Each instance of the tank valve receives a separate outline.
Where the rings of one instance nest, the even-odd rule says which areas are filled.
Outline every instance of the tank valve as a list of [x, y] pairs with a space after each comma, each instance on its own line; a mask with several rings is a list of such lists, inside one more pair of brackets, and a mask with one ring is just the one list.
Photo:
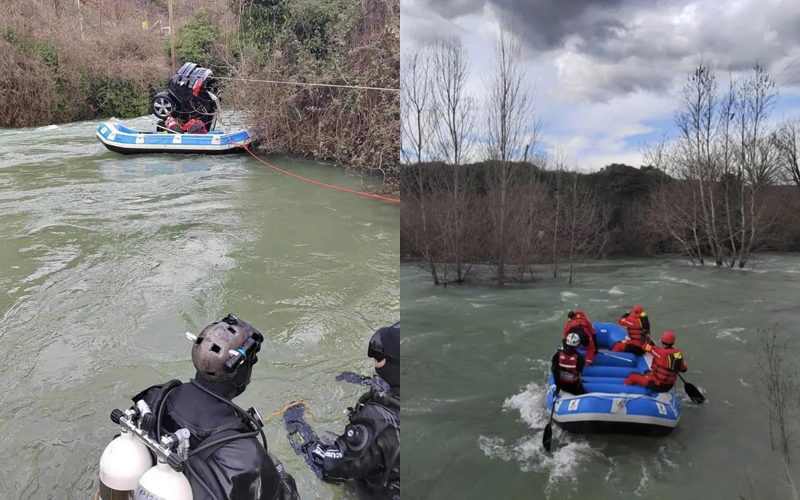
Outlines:
[[114, 409], [111, 413], [110, 417], [113, 423], [118, 424], [120, 423], [120, 418], [124, 417], [124, 413], [120, 410], [118, 409]]

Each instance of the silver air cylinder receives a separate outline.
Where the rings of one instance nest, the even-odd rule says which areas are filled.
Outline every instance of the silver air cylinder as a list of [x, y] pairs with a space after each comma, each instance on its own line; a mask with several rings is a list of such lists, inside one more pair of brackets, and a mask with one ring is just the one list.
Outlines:
[[100, 481], [98, 499], [103, 500], [131, 500], [142, 476], [153, 467], [153, 460], [147, 446], [129, 432], [123, 430], [120, 436], [114, 439], [105, 449], [100, 459], [99, 474]]

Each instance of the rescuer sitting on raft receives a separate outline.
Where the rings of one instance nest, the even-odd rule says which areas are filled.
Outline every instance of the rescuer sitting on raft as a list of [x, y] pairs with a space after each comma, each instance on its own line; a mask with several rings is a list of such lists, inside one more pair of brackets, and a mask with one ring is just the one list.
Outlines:
[[580, 336], [576, 333], [569, 333], [563, 341], [563, 345], [557, 351], [552, 358], [551, 363], [551, 369], [556, 386], [561, 390], [568, 393], [576, 395], [586, 394], [586, 391], [582, 384], [581, 375], [585, 365], [585, 361], [583, 356], [577, 352], [577, 348], [580, 344]]
[[628, 338], [613, 345], [612, 352], [627, 352], [639, 355], [644, 354], [650, 331], [650, 325], [649, 318], [641, 305], [636, 304], [633, 308], [632, 312], [628, 311], [618, 320], [618, 324], [625, 327], [627, 331]]
[[[251, 380], [253, 365], [258, 362], [257, 354], [264, 339], [258, 331], [243, 320], [229, 314], [223, 319], [208, 326], [195, 338], [192, 349], [192, 361], [196, 371], [195, 379], [187, 383], [175, 380], [148, 388], [133, 398], [134, 402], [144, 400], [156, 413], [158, 425], [154, 431], [159, 440], [162, 429], [170, 434], [182, 428], [190, 431], [190, 454], [185, 471], [195, 500], [299, 500], [294, 478], [285, 471], [281, 462], [267, 450], [260, 417], [255, 409], [245, 411], [230, 401], [243, 393]], [[191, 451], [210, 444], [199, 453], [191, 457]], [[262, 436], [263, 444], [258, 441], [257, 434]]]
[[568, 320], [564, 327], [563, 339], [566, 339], [569, 333], [577, 333], [581, 340], [580, 344], [586, 348], [586, 365], [591, 365], [597, 352], [597, 342], [594, 327], [583, 311], [568, 311]]
[[[379, 385], [362, 394], [357, 403], [347, 411], [349, 423], [345, 428], [345, 432], [332, 443], [318, 437], [310, 426], [303, 418], [306, 406], [302, 403], [293, 403], [284, 412], [284, 420], [290, 442], [297, 453], [305, 458], [308, 464], [321, 479], [328, 482], [347, 482], [354, 485], [360, 498], [400, 500], [400, 433], [399, 429], [400, 393], [400, 330], [399, 322], [394, 325], [377, 330], [370, 339], [367, 355], [374, 360], [375, 370], [381, 380]], [[384, 380], [390, 389], [386, 390], [382, 388]], [[298, 433], [303, 440], [295, 439]]]
[[662, 347], [647, 342], [646, 349], [652, 356], [651, 370], [647, 370], [644, 374], [633, 373], [628, 376], [624, 382], [625, 385], [638, 385], [644, 387], [653, 392], [661, 393], [670, 391], [676, 382], [678, 374], [688, 370], [681, 350], [674, 348], [675, 336], [672, 331], [665, 331], [661, 338]]

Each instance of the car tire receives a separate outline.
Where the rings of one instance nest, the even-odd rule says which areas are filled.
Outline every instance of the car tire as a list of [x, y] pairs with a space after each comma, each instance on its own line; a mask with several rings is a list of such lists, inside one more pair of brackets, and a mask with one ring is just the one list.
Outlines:
[[154, 96], [151, 102], [151, 106], [150, 110], [153, 115], [162, 120], [167, 118], [170, 114], [175, 112], [177, 107], [173, 99], [168, 92], [160, 92]]

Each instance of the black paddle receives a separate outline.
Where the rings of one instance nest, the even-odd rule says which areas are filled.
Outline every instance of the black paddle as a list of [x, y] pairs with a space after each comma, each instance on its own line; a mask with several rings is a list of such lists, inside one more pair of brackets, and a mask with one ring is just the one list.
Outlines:
[[560, 392], [560, 388], [556, 387], [556, 389], [553, 396], [553, 400], [550, 417], [549, 421], [545, 428], [543, 438], [543, 445], [546, 451], [550, 452], [551, 448], [552, 438], [552, 425], [553, 415], [556, 403], [556, 398]]
[[705, 398], [696, 386], [692, 384], [685, 381], [681, 374], [677, 374], [684, 383], [684, 388], [687, 394], [694, 403], [698, 404], [702, 404], [705, 402]]

